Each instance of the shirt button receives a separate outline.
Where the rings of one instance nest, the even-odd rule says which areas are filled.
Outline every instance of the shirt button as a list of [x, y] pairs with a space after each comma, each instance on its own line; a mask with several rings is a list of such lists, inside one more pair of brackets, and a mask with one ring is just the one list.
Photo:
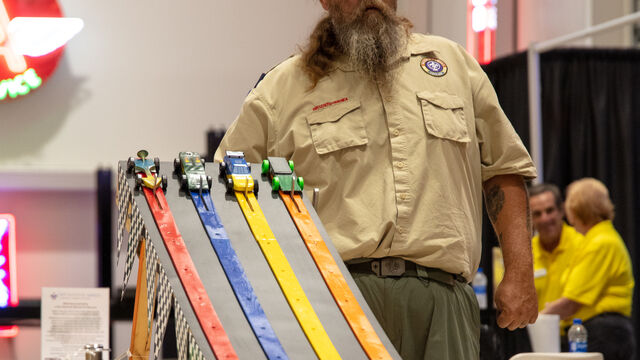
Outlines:
[[397, 167], [402, 169], [403, 168], [405, 164], [402, 162], [398, 162], [397, 165]]
[[390, 97], [387, 97], [385, 98], [386, 102], [391, 102], [392, 101], [392, 97], [388, 96]]
[[393, 131], [394, 136], [399, 136], [400, 132], [400, 131], [396, 129], [396, 130]]

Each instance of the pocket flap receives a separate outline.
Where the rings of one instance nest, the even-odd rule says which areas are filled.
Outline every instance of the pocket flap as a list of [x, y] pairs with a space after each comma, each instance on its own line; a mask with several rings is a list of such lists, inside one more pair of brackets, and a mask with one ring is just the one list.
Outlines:
[[324, 123], [329, 122], [333, 122], [338, 120], [347, 114], [361, 107], [360, 101], [356, 100], [347, 100], [340, 103], [333, 104], [329, 103], [323, 108], [314, 111], [308, 115], [307, 120], [309, 125]]
[[464, 104], [462, 99], [454, 95], [447, 94], [442, 92], [435, 92], [424, 91], [417, 93], [418, 98], [425, 100], [441, 108], [446, 109], [450, 109], [463, 108]]

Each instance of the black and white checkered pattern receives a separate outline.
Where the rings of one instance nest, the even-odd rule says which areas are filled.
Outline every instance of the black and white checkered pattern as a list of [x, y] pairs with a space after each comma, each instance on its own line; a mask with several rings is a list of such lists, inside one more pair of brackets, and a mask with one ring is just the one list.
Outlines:
[[174, 296], [174, 311], [175, 319], [176, 341], [178, 360], [188, 360], [188, 339], [189, 329], [186, 320], [179, 304]]
[[128, 282], [136, 255], [137, 250], [139, 243], [139, 239], [143, 229], [144, 225], [143, 220], [138, 207], [133, 201], [132, 206], [131, 227], [129, 235], [128, 244], [127, 254], [121, 299], [121, 301], [124, 297], [125, 288]]
[[126, 216], [128, 211], [129, 203], [132, 194], [129, 186], [126, 180], [126, 175], [124, 171], [121, 166], [118, 166], [118, 192], [117, 196], [118, 210], [117, 241], [117, 264], [119, 263], [119, 259], [122, 241], [124, 236], [124, 231], [126, 220]]
[[189, 334], [189, 355], [191, 360], [205, 360], [205, 359], [193, 336], [193, 335], [190, 331]]
[[151, 328], [153, 311], [155, 303], [156, 285], [157, 271], [158, 257], [154, 246], [149, 236], [148, 232], [145, 227], [143, 232], [145, 241], [146, 271], [147, 297], [147, 310], [148, 328]]
[[167, 276], [163, 267], [159, 266], [159, 270], [158, 279], [159, 285], [157, 305], [156, 330], [154, 340], [154, 360], [158, 359], [159, 352], [162, 344], [172, 304], [173, 293]]

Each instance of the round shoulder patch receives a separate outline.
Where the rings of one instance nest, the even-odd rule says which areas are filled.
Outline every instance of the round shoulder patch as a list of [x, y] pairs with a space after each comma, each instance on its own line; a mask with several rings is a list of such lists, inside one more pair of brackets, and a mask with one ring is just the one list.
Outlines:
[[421, 62], [421, 66], [424, 71], [430, 75], [437, 77], [442, 77], [447, 73], [448, 69], [447, 65], [443, 61], [439, 59], [433, 58], [423, 58]]

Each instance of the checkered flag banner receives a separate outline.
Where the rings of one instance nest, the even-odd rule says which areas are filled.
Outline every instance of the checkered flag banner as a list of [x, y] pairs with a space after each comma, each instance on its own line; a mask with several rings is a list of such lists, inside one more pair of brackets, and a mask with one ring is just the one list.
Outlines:
[[124, 297], [124, 292], [130, 276], [134, 260], [136, 256], [136, 252], [139, 244], [139, 239], [144, 225], [142, 217], [140, 211], [135, 202], [132, 202], [132, 206], [131, 227], [129, 234], [127, 254], [125, 269], [122, 292], [121, 297], [121, 302]]
[[168, 278], [163, 267], [158, 265], [159, 272], [158, 279], [159, 286], [157, 304], [156, 330], [154, 340], [154, 360], [157, 360], [163, 340], [172, 304], [173, 295]]
[[189, 355], [191, 360], [206, 360], [203, 355], [195, 340], [192, 333], [190, 331], [189, 333]]
[[128, 210], [129, 202], [131, 198], [131, 191], [129, 186], [126, 181], [126, 176], [125, 172], [119, 164], [118, 169], [118, 191], [117, 195], [118, 211], [117, 238], [117, 266], [119, 262], [120, 252], [121, 246], [124, 235], [124, 230], [126, 221], [126, 217]]
[[158, 257], [154, 246], [149, 236], [148, 232], [146, 228], [143, 230], [145, 242], [146, 272], [147, 296], [147, 310], [148, 328], [151, 328], [152, 323], [155, 300]]
[[175, 319], [176, 341], [178, 360], [188, 360], [188, 339], [189, 329], [186, 320], [179, 304], [176, 298], [174, 296], [174, 313]]

